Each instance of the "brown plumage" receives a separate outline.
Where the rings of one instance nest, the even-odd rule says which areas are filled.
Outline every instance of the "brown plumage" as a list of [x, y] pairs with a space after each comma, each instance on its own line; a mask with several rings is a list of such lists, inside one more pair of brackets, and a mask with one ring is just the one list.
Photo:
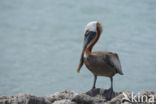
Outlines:
[[116, 73], [123, 74], [121, 70], [121, 66], [116, 66], [114, 61], [113, 60], [119, 61], [118, 55], [116, 53], [108, 52], [93, 52], [87, 56], [84, 60], [84, 62], [87, 68], [94, 74], [98, 76], [104, 76], [111, 77], [115, 75]]
[[83, 64], [85, 64], [88, 69], [93, 73], [94, 77], [94, 83], [92, 89], [96, 88], [95, 87], [97, 76], [103, 76], [110, 77], [111, 81], [111, 90], [110, 94], [112, 94], [113, 90], [113, 76], [118, 73], [122, 75], [123, 75], [123, 73], [121, 67], [120, 61], [117, 53], [109, 52], [92, 52], [92, 49], [94, 45], [95, 45], [99, 38], [102, 32], [102, 25], [97, 21], [93, 21], [88, 23], [85, 29], [84, 44], [83, 49], [81, 54], [80, 63], [77, 70], [79, 72]]

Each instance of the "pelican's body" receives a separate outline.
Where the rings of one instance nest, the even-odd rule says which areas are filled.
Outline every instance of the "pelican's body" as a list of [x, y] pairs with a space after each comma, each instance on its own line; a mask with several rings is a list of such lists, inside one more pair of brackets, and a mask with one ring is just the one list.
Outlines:
[[123, 75], [123, 73], [121, 67], [120, 61], [118, 56], [117, 53], [109, 52], [100, 52], [102, 51], [96, 52], [92, 52], [92, 49], [94, 45], [95, 45], [99, 38], [102, 32], [102, 25], [97, 21], [91, 21], [93, 22], [89, 22], [85, 28], [84, 44], [83, 49], [81, 54], [80, 63], [77, 70], [79, 72], [83, 64], [85, 64], [88, 69], [93, 73], [94, 77], [94, 81], [92, 89], [95, 89], [96, 79], [97, 81], [97, 76], [105, 76], [110, 78], [111, 80], [110, 96], [112, 95], [113, 91], [113, 76], [118, 73], [122, 75]]
[[113, 64], [112, 62], [111, 64], [111, 60], [115, 59], [118, 60], [118, 55], [116, 53], [108, 52], [93, 52], [89, 55], [87, 56], [89, 57], [84, 57], [84, 62], [87, 68], [94, 74], [98, 76], [102, 76], [111, 77], [115, 75], [117, 73], [121, 73], [122, 75], [122, 73], [118, 71], [118, 70]]

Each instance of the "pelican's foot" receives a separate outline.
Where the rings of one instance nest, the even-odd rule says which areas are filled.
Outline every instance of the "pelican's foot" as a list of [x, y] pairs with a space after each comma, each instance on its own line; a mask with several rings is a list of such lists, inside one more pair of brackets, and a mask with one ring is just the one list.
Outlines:
[[88, 95], [93, 97], [99, 94], [100, 94], [100, 88], [93, 88], [87, 92], [85, 93]]
[[104, 91], [103, 96], [107, 97], [106, 98], [106, 100], [111, 100], [114, 96], [115, 98], [115, 94], [113, 90], [113, 89], [110, 88], [110, 89]]
[[93, 89], [92, 89], [85, 93], [88, 95], [94, 97], [98, 95], [101, 95], [105, 97], [107, 101], [108, 100], [111, 100], [114, 96], [115, 98], [115, 94], [111, 88], [110, 89], [106, 89], [97, 88]]

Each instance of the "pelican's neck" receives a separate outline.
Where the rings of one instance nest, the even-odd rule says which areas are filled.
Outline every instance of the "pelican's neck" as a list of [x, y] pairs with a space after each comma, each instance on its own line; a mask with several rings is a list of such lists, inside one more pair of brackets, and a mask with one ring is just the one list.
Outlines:
[[85, 57], [88, 56], [92, 53], [92, 50], [94, 46], [98, 40], [99, 39], [99, 35], [98, 34], [94, 40], [93, 40], [92, 44], [88, 44], [90, 45], [86, 48], [84, 55]]
[[86, 48], [84, 55], [84, 57], [88, 57], [92, 52], [92, 47], [93, 49], [94, 44], [92, 45], [91, 46]]

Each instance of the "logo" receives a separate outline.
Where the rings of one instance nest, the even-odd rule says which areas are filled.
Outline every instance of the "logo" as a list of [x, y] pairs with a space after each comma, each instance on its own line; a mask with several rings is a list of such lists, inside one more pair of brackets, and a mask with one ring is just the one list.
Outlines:
[[132, 103], [127, 94], [123, 92], [122, 94], [125, 96], [122, 98], [122, 103], [127, 102]]
[[126, 103], [124, 102], [133, 103], [154, 103], [155, 101], [155, 96], [151, 94], [152, 95], [143, 95], [139, 93], [135, 94], [133, 92], [129, 95], [123, 92], [124, 93], [122, 93], [124, 97], [122, 99], [122, 104]]

